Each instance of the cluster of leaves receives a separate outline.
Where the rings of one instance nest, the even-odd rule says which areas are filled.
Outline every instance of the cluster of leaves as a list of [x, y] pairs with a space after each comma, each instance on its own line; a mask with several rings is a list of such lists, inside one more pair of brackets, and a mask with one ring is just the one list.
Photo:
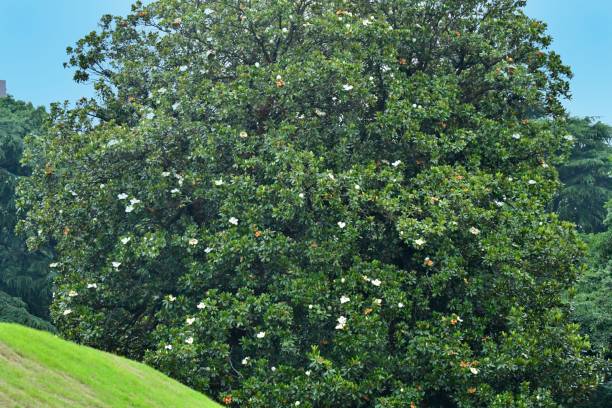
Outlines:
[[[17, 220], [17, 214], [15, 206], [15, 187], [18, 179], [28, 175], [28, 170], [20, 164], [23, 147], [23, 139], [27, 134], [40, 133], [46, 114], [43, 108], [35, 108], [30, 104], [15, 100], [11, 97], [0, 98], [0, 291], [7, 293], [6, 299], [17, 297], [23, 300], [34, 314], [40, 317], [48, 318], [48, 306], [50, 302], [49, 255], [47, 251], [40, 251], [34, 254], [29, 253], [22, 238], [16, 236], [14, 230]], [[5, 301], [0, 308], [8, 307], [11, 302]], [[22, 308], [20, 303], [17, 308]]]
[[594, 123], [592, 118], [571, 118], [565, 125], [569, 132], [566, 137], [574, 141], [574, 147], [567, 162], [558, 168], [560, 179], [563, 185], [553, 202], [553, 209], [562, 219], [574, 222], [581, 232], [588, 233], [605, 231], [604, 220], [606, 216], [605, 204], [612, 198], [612, 148], [609, 144], [612, 139], [612, 127], [600, 122]]
[[[525, 17], [522, 0], [271, 1], [215, 1], [159, 0], [145, 6], [137, 2], [128, 18], [104, 16], [101, 29], [78, 42], [67, 65], [77, 67], [76, 80], [94, 80], [99, 96], [70, 109], [56, 104], [52, 112], [54, 125], [45, 138], [31, 138], [25, 157], [34, 174], [21, 183], [19, 206], [29, 214], [20, 224], [32, 249], [57, 241], [58, 287], [52, 308], [53, 318], [65, 337], [147, 361], [192, 387], [211, 393], [227, 405], [256, 407], [415, 406], [574, 406], [602, 380], [595, 358], [586, 354], [589, 344], [569, 318], [569, 307], [563, 296], [581, 273], [582, 248], [573, 227], [545, 210], [559, 184], [554, 166], [571, 147], [556, 123], [565, 118], [559, 99], [567, 94], [569, 70], [551, 50], [544, 24]], [[547, 112], [553, 122], [528, 120], [534, 111]]]

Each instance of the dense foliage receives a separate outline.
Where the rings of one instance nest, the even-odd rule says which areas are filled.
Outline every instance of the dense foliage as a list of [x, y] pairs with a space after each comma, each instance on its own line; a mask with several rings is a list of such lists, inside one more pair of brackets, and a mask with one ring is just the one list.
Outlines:
[[[33, 249], [57, 240], [59, 277], [53, 312], [55, 322], [67, 338], [146, 360], [192, 387], [211, 393], [227, 405], [259, 407], [414, 406], [550, 407], [575, 405], [602, 380], [577, 325], [570, 322], [564, 296], [580, 272], [581, 247], [572, 226], [545, 210], [558, 185], [554, 166], [571, 145], [556, 122], [565, 119], [559, 99], [567, 94], [569, 70], [550, 49], [544, 24], [525, 17], [522, 0], [266, 1], [262, 2], [159, 0], [145, 6], [137, 4], [129, 17], [103, 17], [101, 31], [89, 35], [70, 50], [77, 81], [94, 80], [99, 98], [83, 101], [75, 108], [53, 107], [54, 126], [45, 138], [32, 139], [25, 157], [35, 171], [22, 184], [20, 205], [29, 215], [20, 225]], [[528, 120], [533, 111], [546, 112], [552, 121]]]
[[612, 198], [612, 148], [609, 144], [612, 139], [612, 127], [599, 122], [595, 123], [589, 118], [573, 118], [567, 122], [566, 127], [569, 132], [566, 137], [574, 141], [574, 146], [568, 161], [558, 168], [560, 177], [563, 187], [553, 201], [553, 208], [561, 218], [576, 223], [580, 231], [588, 233], [593, 232], [600, 232], [605, 229], [604, 222], [606, 215], [605, 203]]
[[4, 292], [0, 291], [0, 322], [16, 323], [37, 329], [55, 332], [55, 328], [49, 322], [31, 314], [28, 311], [28, 306], [19, 298], [10, 296]]
[[[35, 108], [30, 104], [9, 98], [0, 98], [0, 292], [5, 292], [7, 296], [2, 295], [4, 300], [17, 297], [26, 302], [31, 312], [40, 317], [48, 317], [48, 307], [50, 300], [49, 255], [42, 251], [33, 254], [28, 252], [23, 239], [15, 235], [14, 230], [17, 219], [15, 204], [15, 186], [18, 178], [27, 176], [28, 170], [20, 164], [23, 147], [23, 139], [26, 135], [40, 132], [46, 114], [43, 108]], [[14, 310], [7, 306], [14, 301], [1, 301], [0, 312], [4, 317], [20, 315], [24, 319], [30, 319], [25, 305], [17, 299], [19, 306]]]
[[610, 312], [612, 308], [612, 300], [610, 296], [612, 292], [612, 219], [611, 213], [612, 207], [612, 201], [607, 205], [608, 213], [605, 223], [607, 230], [601, 233], [586, 236], [589, 249], [589, 270], [579, 281], [576, 288], [576, 295], [573, 302], [574, 311], [573, 317], [581, 326], [581, 330], [588, 334], [593, 347], [593, 352], [600, 353], [607, 361], [607, 382], [595, 391], [587, 407], [592, 408], [606, 408], [612, 400], [612, 316]]

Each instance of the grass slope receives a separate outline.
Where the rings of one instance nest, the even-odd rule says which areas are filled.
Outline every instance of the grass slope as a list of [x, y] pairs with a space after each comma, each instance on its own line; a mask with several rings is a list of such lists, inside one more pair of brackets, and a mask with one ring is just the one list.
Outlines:
[[0, 323], [0, 407], [6, 408], [27, 407], [85, 407], [89, 408], [100, 407], [191, 407], [212, 408], [220, 406], [203, 395], [171, 379], [150, 367], [117, 356], [65, 341], [49, 333], [35, 330], [14, 324]]

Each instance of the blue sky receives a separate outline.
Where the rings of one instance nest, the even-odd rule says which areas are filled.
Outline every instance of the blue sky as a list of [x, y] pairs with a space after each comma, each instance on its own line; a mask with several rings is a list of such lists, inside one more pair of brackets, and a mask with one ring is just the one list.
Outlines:
[[[35, 105], [46, 105], [53, 101], [64, 100], [74, 100], [84, 95], [91, 95], [91, 89], [85, 85], [79, 85], [72, 82], [72, 73], [62, 67], [65, 57], [65, 48], [95, 28], [100, 16], [106, 13], [117, 14], [126, 14], [130, 8], [131, 0], [0, 0], [0, 79], [7, 79], [9, 92], [20, 99], [32, 101]], [[572, 114], [583, 116], [598, 116], [607, 123], [612, 123], [612, 82], [610, 69], [612, 62], [612, 0], [529, 0], [528, 14], [546, 22], [555, 40], [553, 47], [574, 70], [575, 77], [572, 81], [573, 100], [567, 105]]]

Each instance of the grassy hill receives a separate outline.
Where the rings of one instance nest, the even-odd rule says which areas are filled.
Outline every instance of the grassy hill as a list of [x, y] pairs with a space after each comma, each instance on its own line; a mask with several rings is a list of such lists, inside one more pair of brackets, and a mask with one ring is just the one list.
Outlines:
[[0, 407], [6, 408], [23, 407], [85, 407], [89, 408], [100, 407], [194, 407], [211, 408], [220, 406], [203, 395], [184, 386], [153, 369], [145, 365], [86, 347], [67, 342], [49, 333], [35, 330], [14, 324], [0, 323]]

